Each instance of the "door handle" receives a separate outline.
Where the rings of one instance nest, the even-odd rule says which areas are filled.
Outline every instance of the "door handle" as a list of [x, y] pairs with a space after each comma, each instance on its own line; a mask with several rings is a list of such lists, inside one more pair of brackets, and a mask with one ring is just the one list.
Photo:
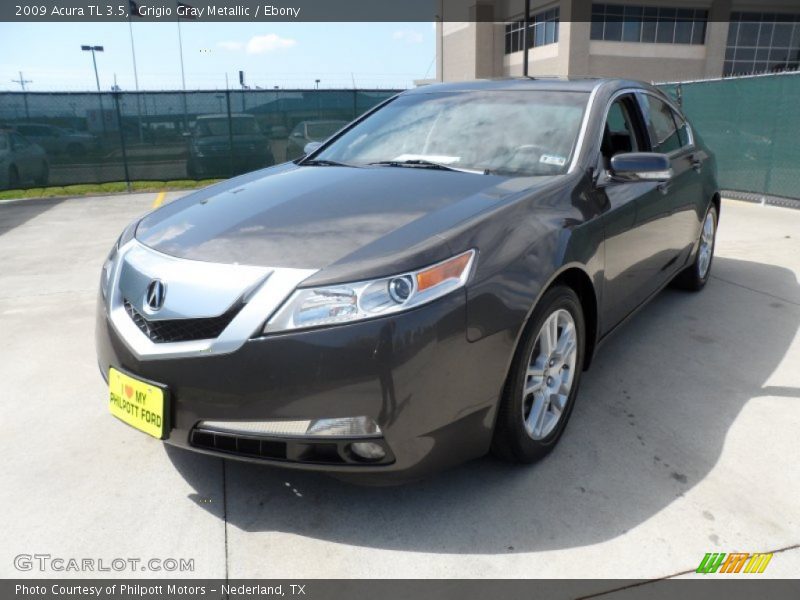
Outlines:
[[700, 173], [702, 170], [703, 163], [702, 159], [698, 158], [695, 156], [691, 156], [690, 158], [692, 166], [692, 167], [696, 172]]
[[670, 186], [670, 182], [666, 181], [661, 183], [657, 185], [657, 188], [662, 195], [664, 195], [668, 194]]

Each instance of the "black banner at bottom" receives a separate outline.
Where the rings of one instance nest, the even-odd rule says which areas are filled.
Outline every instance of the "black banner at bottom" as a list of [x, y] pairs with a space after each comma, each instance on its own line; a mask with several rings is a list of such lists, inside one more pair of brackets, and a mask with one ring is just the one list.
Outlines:
[[800, 598], [800, 580], [716, 578], [712, 579], [610, 580], [352, 580], [345, 579], [331, 580], [227, 580], [153, 579], [147, 580], [81, 579], [0, 580], [0, 598], [34, 600], [46, 599], [59, 600], [239, 600], [271, 600], [277, 598], [300, 600], [358, 600], [375, 598], [381, 600], [468, 600], [472, 599], [507, 600], [567, 599], [571, 600], [648, 598], [653, 599], [679, 598], [683, 600], [723, 598], [727, 600], [762, 598], [777, 600]]

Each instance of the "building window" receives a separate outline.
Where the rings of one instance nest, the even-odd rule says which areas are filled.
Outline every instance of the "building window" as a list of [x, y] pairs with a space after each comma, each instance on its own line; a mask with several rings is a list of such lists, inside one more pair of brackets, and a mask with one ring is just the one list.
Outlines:
[[793, 15], [769, 13], [731, 12], [723, 75], [728, 76], [794, 70], [800, 68], [800, 14]]
[[[528, 38], [528, 47], [538, 47], [558, 42], [560, 8], [555, 8], [531, 15], [531, 19], [528, 25], [529, 29]], [[524, 17], [511, 23], [507, 23], [505, 27], [505, 54], [509, 54], [523, 50], [524, 42]]]
[[592, 3], [591, 40], [642, 43], [689, 44], [701, 45], [705, 43], [708, 14], [706, 9], [689, 9], [658, 7], [650, 7]]

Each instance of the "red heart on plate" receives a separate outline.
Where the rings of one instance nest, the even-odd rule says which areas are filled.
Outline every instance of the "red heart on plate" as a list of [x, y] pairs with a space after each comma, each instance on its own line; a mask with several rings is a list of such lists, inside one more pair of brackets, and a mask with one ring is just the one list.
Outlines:
[[131, 398], [133, 394], [133, 390], [132, 386], [128, 385], [125, 385], [124, 388], [125, 393], [128, 398]]

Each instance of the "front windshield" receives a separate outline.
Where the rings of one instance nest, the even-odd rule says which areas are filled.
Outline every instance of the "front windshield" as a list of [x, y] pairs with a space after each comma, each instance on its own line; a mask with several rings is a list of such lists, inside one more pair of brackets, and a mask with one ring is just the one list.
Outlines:
[[526, 91], [471, 91], [410, 94], [398, 97], [340, 137], [313, 158], [356, 165], [387, 162], [425, 161], [460, 169], [511, 175], [552, 175], [566, 172], [576, 143], [588, 97], [587, 93], [575, 92]]

